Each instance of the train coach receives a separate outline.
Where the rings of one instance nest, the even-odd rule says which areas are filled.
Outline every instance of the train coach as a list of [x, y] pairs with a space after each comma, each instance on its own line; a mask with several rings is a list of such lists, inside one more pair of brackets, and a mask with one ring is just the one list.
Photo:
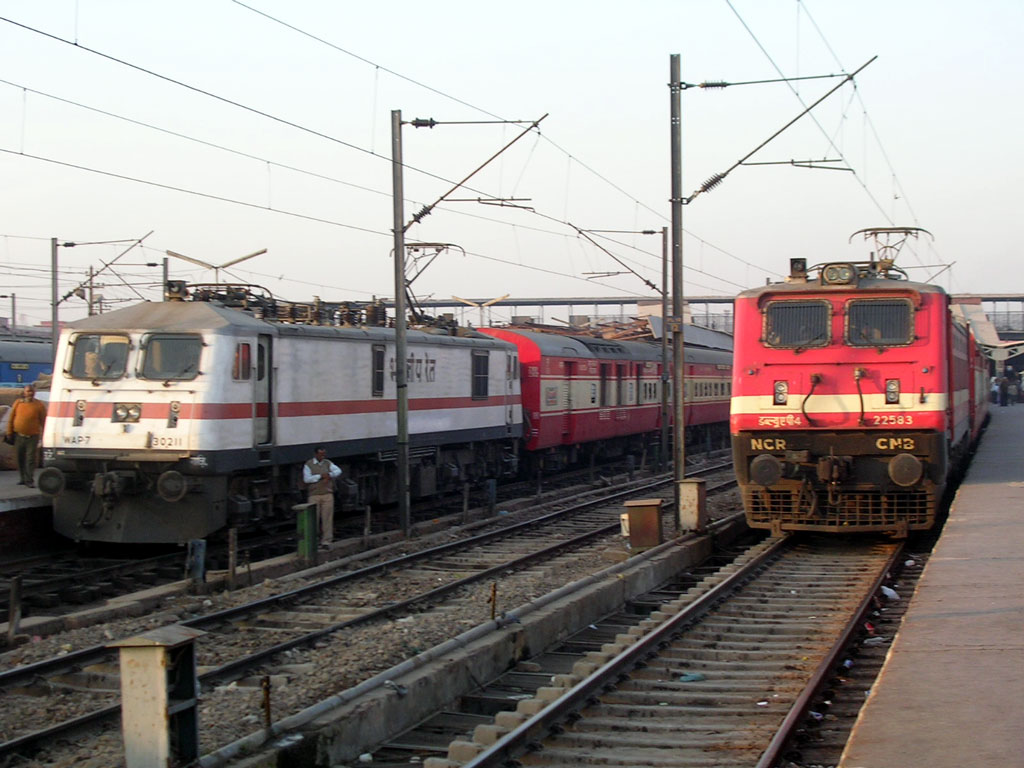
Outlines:
[[932, 527], [946, 482], [965, 461], [987, 415], [987, 363], [970, 330], [952, 316], [949, 297], [940, 286], [912, 281], [889, 258], [864, 262], [827, 263], [807, 269], [804, 259], [792, 259], [789, 280], [740, 293], [735, 302], [735, 351], [730, 422], [734, 462], [750, 526], [780, 531], [883, 532], [899, 536]]
[[[550, 470], [577, 463], [586, 458], [638, 454], [647, 448], [661, 425], [660, 409], [663, 373], [660, 347], [647, 343], [610, 340], [515, 329], [481, 328], [481, 332], [515, 344], [522, 369], [522, 392], [526, 455], [536, 465]], [[690, 445], [705, 448], [726, 444], [732, 354], [727, 350], [688, 344], [686, 350], [685, 436]]]
[[20, 387], [26, 384], [35, 382], [40, 376], [50, 374], [52, 370], [52, 342], [47, 338], [0, 334], [0, 387]]

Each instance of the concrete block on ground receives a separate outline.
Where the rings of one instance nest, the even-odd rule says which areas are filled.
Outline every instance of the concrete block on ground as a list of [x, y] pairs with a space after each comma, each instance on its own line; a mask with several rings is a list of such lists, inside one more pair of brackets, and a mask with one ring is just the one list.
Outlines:
[[532, 716], [543, 710], [550, 702], [535, 698], [531, 699], [520, 700], [517, 704], [517, 712], [528, 716]]
[[552, 702], [559, 698], [566, 693], [567, 688], [551, 686], [545, 686], [537, 689], [535, 697], [546, 702]]
[[513, 711], [503, 711], [497, 713], [494, 718], [495, 725], [502, 727], [510, 731], [516, 728], [528, 719], [528, 716], [522, 713]]
[[484, 751], [485, 747], [478, 743], [461, 740], [450, 742], [448, 750], [448, 760], [455, 761], [460, 764], [467, 762], [471, 760]]
[[423, 768], [461, 768], [462, 763], [456, 762], [446, 758], [428, 757], [423, 763]]
[[500, 726], [496, 724], [480, 724], [473, 730], [473, 739], [476, 743], [488, 746], [492, 745], [509, 732], [509, 729]]
[[600, 668], [600, 665], [591, 661], [578, 661], [573, 666], [573, 674], [578, 676], [582, 679], [590, 676]]

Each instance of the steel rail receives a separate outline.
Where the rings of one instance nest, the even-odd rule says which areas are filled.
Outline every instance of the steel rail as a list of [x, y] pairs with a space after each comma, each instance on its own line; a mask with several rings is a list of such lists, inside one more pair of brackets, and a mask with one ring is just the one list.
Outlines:
[[[184, 626], [198, 629], [281, 603], [292, 601], [342, 583], [378, 574], [419, 561], [478, 544], [530, 527], [536, 523], [583, 510], [601, 502], [593, 501], [574, 505], [563, 510], [499, 529], [387, 560], [289, 591], [178, 623]], [[93, 646], [58, 657], [21, 666], [0, 672], [0, 687], [7, 687], [42, 675], [61, 671], [113, 655], [105, 644]], [[630, 491], [618, 492], [609, 498], [614, 499], [628, 493], [639, 492], [671, 482], [665, 480]]]
[[[183, 626], [200, 628], [315, 592], [345, 582], [437, 555], [479, 544], [571, 514], [670, 483], [670, 478], [573, 505], [546, 515], [462, 540], [406, 555], [285, 593], [179, 623]], [[498, 565], [422, 594], [273, 646], [204, 673], [198, 678], [201, 683], [218, 682], [237, 674], [241, 670], [286, 650], [314, 642], [322, 637], [352, 626], [386, 616], [416, 603], [435, 598], [514, 567], [580, 544], [587, 540], [614, 532], [620, 527], [617, 522], [584, 533], [525, 556]], [[55, 659], [46, 660], [0, 673], [0, 685], [12, 685], [16, 682], [63, 670], [80, 668], [83, 664], [109, 658], [115, 654], [105, 645], [99, 645]], [[95, 722], [118, 715], [122, 706], [118, 703], [0, 744], [0, 758], [46, 743], [55, 736], [76, 730]], [[735, 485], [734, 479], [713, 487], [709, 492], [716, 492]], [[694, 474], [706, 474], [722, 467], [711, 467]]]
[[[225, 683], [242, 671], [278, 654], [311, 643], [336, 632], [398, 613], [420, 603], [427, 602], [445, 596], [473, 583], [487, 580], [511, 569], [519, 569], [536, 560], [543, 560], [563, 550], [571, 549], [594, 539], [609, 535], [620, 529], [620, 523], [616, 522], [581, 533], [569, 539], [548, 546], [528, 554], [503, 562], [415, 596], [367, 612], [335, 624], [280, 643], [209, 671], [198, 677], [202, 683]], [[734, 482], [728, 481], [711, 489], [712, 493], [734, 486]], [[696, 534], [691, 533], [677, 538], [681, 542], [691, 540]]]
[[858, 607], [844, 627], [838, 638], [793, 704], [772, 740], [754, 768], [771, 768], [781, 759], [783, 751], [793, 738], [796, 730], [804, 720], [814, 699], [832, 674], [840, 656], [850, 644], [854, 635], [871, 609], [872, 603], [883, 584], [903, 554], [905, 545], [901, 542], [895, 546], [885, 566], [876, 578]]
[[[23, 582], [23, 596], [45, 592], [60, 590], [80, 585], [83, 579], [95, 580], [100, 578], [131, 574], [164, 565], [179, 565], [184, 571], [184, 558], [180, 552], [155, 556], [141, 560], [127, 560], [112, 562], [106, 565], [84, 568], [83, 570], [50, 577], [41, 577], [36, 580]], [[0, 596], [0, 608], [6, 608], [7, 602], [6, 596]], [[33, 578], [30, 573], [29, 578]]]
[[504, 765], [514, 760], [533, 743], [540, 740], [567, 718], [586, 707], [605, 687], [616, 684], [625, 669], [632, 669], [646, 658], [657, 654], [656, 649], [684, 626], [695, 620], [715, 606], [722, 597], [750, 578], [754, 572], [766, 562], [788, 548], [791, 535], [779, 539], [733, 574], [609, 661], [589, 677], [465, 764], [461, 768], [481, 768]]

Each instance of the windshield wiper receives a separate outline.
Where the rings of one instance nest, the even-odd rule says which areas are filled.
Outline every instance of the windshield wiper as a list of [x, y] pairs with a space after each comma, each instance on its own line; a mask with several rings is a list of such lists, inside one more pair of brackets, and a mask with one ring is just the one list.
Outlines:
[[794, 354], [799, 354], [806, 350], [807, 348], [826, 337], [826, 331], [821, 331], [814, 337], [802, 343], [794, 349]]

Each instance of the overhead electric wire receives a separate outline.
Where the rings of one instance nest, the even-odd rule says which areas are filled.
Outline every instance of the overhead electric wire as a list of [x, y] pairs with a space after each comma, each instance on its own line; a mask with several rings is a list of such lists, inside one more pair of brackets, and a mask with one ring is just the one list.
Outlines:
[[[626, 243], [599, 233], [590, 233], [597, 237], [606, 239], [617, 245], [637, 251], [653, 258], [660, 262], [664, 256], [657, 254], [634, 245]], [[720, 277], [694, 267], [690, 264], [684, 264], [684, 270], [691, 270], [700, 274], [716, 279], [745, 291], [748, 286]]]
[[[373, 67], [377, 70], [382, 71], [492, 118], [503, 119], [500, 115], [409, 77], [346, 49], [261, 10], [255, 8], [238, 0], [230, 0], [235, 4], [268, 20]], [[666, 222], [670, 219], [663, 213], [655, 210], [586, 163], [582, 161], [546, 134], [538, 132], [538, 139], [545, 141], [572, 161], [645, 210]], [[766, 270], [762, 267], [742, 259], [717, 246], [713, 246], [722, 253], [749, 267], [772, 274], [779, 274]], [[713, 244], [685, 229], [684, 233], [707, 245]]]
[[327, 40], [286, 22], [265, 12], [237, 0], [232, 0], [235, 4], [304, 36], [380, 70], [455, 102], [499, 120], [504, 120], [500, 116], [496, 115], [419, 81], [371, 61]]
[[372, 234], [390, 237], [392, 233], [380, 231], [314, 216], [212, 194], [108, 171], [37, 155], [21, 152], [0, 147], [0, 153], [23, 157], [121, 180], [129, 181], [171, 191], [184, 193], [207, 199], [230, 203], [263, 211], [268, 211], [309, 221], [336, 226]]
[[[125, 60], [56, 35], [1, 16], [0, 20], [23, 29], [76, 48], [121, 65], [257, 115], [343, 146], [377, 157], [381, 156], [372, 151], [330, 135], [214, 93], [199, 87], [157, 72]], [[388, 233], [277, 208], [270, 205], [262, 205], [139, 178], [24, 152], [0, 148], [1, 152], [97, 174], [205, 198], [273, 212], [306, 220], [348, 228], [373, 234], [388, 236]], [[664, 215], [658, 213], [586, 164], [571, 155], [563, 148], [552, 141], [553, 146], [597, 177], [641, 206], [664, 219]], [[387, 69], [374, 64], [378, 68], [426, 88], [493, 117], [499, 117], [456, 98]], [[301, 34], [309, 34], [248, 6], [242, 3], [237, 4], [284, 25]], [[406, 168], [439, 180], [448, 181], [448, 179], [416, 167], [404, 164]], [[349, 55], [355, 55], [310, 34], [309, 36], [323, 43], [344, 52]], [[121, 118], [137, 124], [163, 131], [165, 130], [126, 118]], [[234, 151], [200, 140], [192, 139], [228, 151]], [[51, 97], [72, 104], [76, 103], [57, 97]], [[121, 117], [99, 110], [95, 111], [117, 117]], [[362, 61], [373, 64], [367, 60], [357, 56]], [[172, 131], [164, 131], [171, 134], [180, 135]], [[744, 262], [760, 270], [760, 267]], [[84, 108], [93, 109], [82, 105], [76, 105]], [[471, 190], [480, 194], [486, 194], [475, 190]], [[519, 266], [511, 262], [503, 262]], [[497, 261], [504, 261], [499, 259], [491, 259]]]
[[[380, 196], [390, 198], [393, 193], [347, 181], [343, 179], [278, 161], [270, 158], [257, 155], [132, 118], [21, 85], [1, 78], [0, 83], [79, 108], [138, 126], [241, 157], [321, 180], [339, 184]], [[461, 209], [438, 206], [437, 210], [443, 210], [454, 214], [505, 225], [510, 224], [495, 218], [471, 213]], [[524, 228], [542, 233], [563, 236], [565, 234], [519, 224]], [[419, 206], [420, 202], [407, 198], [405, 202], [414, 206]], [[45, 240], [50, 238], [25, 238]]]
[[[861, 105], [864, 117], [875, 139], [876, 145], [886, 163], [892, 176], [896, 180], [896, 184], [900, 191], [901, 197], [909, 211], [913, 221], [916, 225], [919, 220], [910, 203], [900, 181], [898, 176], [871, 118], [859, 89], [854, 89], [854, 96]], [[797, 0], [798, 5], [811, 23], [823, 44], [832, 56], [837, 65], [843, 66], [841, 61], [829, 42], [802, 0]]]
[[[854, 89], [853, 97], [860, 103], [863, 117], [875, 141], [875, 145], [880, 153], [899, 192], [900, 198], [908, 211], [915, 226], [920, 221], [913, 207], [876, 128], [859, 89]], [[802, 10], [812, 25], [822, 43], [831, 55], [838, 66], [843, 67], [842, 63], [835, 51], [812, 15], [802, 0], [797, 0], [798, 9]], [[913, 244], [908, 243], [907, 247], [920, 264], [924, 263]], [[935, 249], [933, 241], [928, 240], [925, 246], [941, 260], [942, 258]], [[892, 217], [887, 217], [889, 223], [894, 223]], [[925, 280], [932, 280], [937, 275], [933, 275]]]
[[[723, 0], [727, 5], [753, 40], [757, 46], [778, 74], [784, 78], [784, 73], [750, 27], [736, 9], [731, 0]], [[894, 222], [854, 168], [853, 175], [864, 191], [889, 223]], [[832, 141], [827, 132], [812, 112], [810, 118], [829, 142], [830, 146], [836, 151], [847, 165], [852, 167], [842, 150]], [[801, 103], [806, 109], [807, 105], [797, 89], [787, 81], [787, 85]]]
[[5, 84], [15, 88], [98, 114], [161, 133], [262, 163], [272, 165], [281, 169], [344, 185], [375, 194], [390, 197], [391, 193], [360, 185], [314, 171], [283, 163], [220, 144], [152, 124], [35, 89], [0, 78], [0, 84]]
[[[110, 61], [229, 105], [317, 137], [389, 162], [391, 158], [386, 158], [372, 151], [309, 127], [214, 93], [199, 87], [146, 68], [125, 60], [56, 35], [13, 20], [0, 15], [0, 21], [5, 22]], [[418, 167], [403, 163], [404, 168], [450, 184], [451, 180]], [[476, 193], [486, 195], [487, 193], [473, 189]]]

